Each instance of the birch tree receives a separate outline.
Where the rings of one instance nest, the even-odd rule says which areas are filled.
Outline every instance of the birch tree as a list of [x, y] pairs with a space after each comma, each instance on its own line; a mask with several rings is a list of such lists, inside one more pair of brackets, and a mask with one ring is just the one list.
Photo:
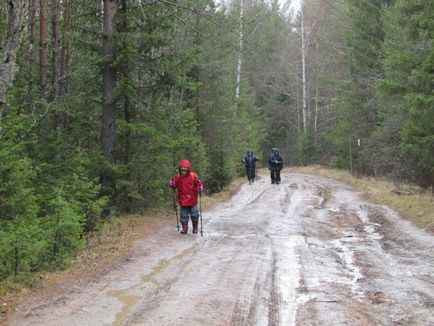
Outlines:
[[307, 105], [308, 101], [307, 97], [308, 97], [307, 81], [306, 70], [307, 46], [307, 38], [305, 26], [304, 16], [304, 12], [305, 8], [303, 0], [301, 0], [300, 21], [301, 46], [301, 59], [302, 67], [301, 65], [302, 73], [302, 120], [303, 132], [307, 131], [308, 107]]
[[243, 46], [243, 31], [244, 9], [244, 0], [240, 0], [240, 6], [239, 27], [238, 48], [237, 72], [236, 70], [236, 85], [235, 98], [238, 99], [239, 97], [240, 89], [240, 85], [242, 68]]

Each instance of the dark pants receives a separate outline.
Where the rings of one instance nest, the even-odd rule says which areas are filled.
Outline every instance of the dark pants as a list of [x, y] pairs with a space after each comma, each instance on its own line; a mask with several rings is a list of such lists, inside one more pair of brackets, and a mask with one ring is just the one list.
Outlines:
[[199, 218], [199, 212], [198, 214], [197, 206], [181, 206], [180, 217], [181, 223], [184, 224], [188, 223], [190, 217], [193, 223], [197, 223], [197, 222]]
[[246, 168], [246, 174], [249, 181], [254, 181], [255, 177], [255, 169], [252, 169]]
[[273, 184], [276, 183], [280, 183], [281, 181], [280, 174], [280, 170], [275, 170], [271, 169], [270, 172], [271, 180]]

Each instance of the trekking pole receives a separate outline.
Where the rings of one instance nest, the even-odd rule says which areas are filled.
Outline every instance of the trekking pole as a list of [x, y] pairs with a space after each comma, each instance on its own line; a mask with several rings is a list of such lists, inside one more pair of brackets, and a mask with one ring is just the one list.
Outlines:
[[176, 222], [178, 232], [180, 230], [178, 214], [176, 200], [175, 190], [173, 190], [173, 206], [175, 210], [176, 218]]
[[201, 201], [202, 203], [201, 196], [201, 191], [199, 194], [199, 207], [200, 217], [201, 231], [200, 231], [202, 238], [203, 236], [203, 229], [202, 216]]

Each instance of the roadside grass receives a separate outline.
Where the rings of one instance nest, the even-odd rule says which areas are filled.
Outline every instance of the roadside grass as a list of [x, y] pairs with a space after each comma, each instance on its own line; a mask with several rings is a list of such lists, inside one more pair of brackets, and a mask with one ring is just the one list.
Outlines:
[[363, 193], [366, 199], [370, 202], [391, 207], [405, 219], [414, 223], [414, 224], [432, 234], [434, 234], [434, 194], [415, 185], [404, 183], [399, 183], [388, 180], [369, 177], [355, 177], [346, 171], [327, 168], [319, 166], [309, 166], [307, 167], [297, 167], [285, 169], [289, 172], [318, 175], [335, 179], [350, 185], [355, 189]]

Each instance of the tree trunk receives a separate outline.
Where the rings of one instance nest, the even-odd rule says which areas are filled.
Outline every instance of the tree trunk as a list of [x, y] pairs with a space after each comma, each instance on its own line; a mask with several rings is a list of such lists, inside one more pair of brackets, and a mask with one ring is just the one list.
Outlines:
[[10, 0], [6, 2], [8, 6], [8, 32], [4, 43], [1, 47], [3, 51], [0, 63], [0, 121], [2, 118], [3, 112], [6, 105], [6, 93], [12, 86], [16, 70], [17, 70], [16, 63], [16, 59], [17, 53], [21, 45], [21, 33], [25, 24], [25, 15], [27, 12], [28, 0]]
[[314, 139], [315, 145], [317, 142], [317, 138], [318, 130], [317, 132], [318, 127], [318, 123], [319, 107], [319, 90], [317, 86], [316, 88], [315, 105], [314, 125]]
[[116, 85], [116, 71], [113, 65], [115, 58], [115, 52], [113, 44], [116, 27], [115, 16], [117, 8], [117, 0], [104, 0], [104, 16], [103, 39], [103, 57], [104, 61], [103, 80], [103, 95], [102, 124], [102, 144], [103, 154], [109, 163], [114, 164], [115, 162], [115, 134], [116, 112], [116, 108], [114, 100], [114, 89]]
[[18, 237], [17, 230], [15, 234], [14, 252], [14, 278], [17, 279], [18, 274], [19, 258], [18, 241]]
[[300, 9], [301, 17], [301, 45], [302, 67], [302, 109], [303, 127], [303, 131], [306, 132], [307, 130], [307, 120], [308, 116], [307, 99], [307, 89], [306, 66], [306, 58], [307, 54], [306, 39], [304, 21], [304, 5], [303, 0], [301, 0], [301, 11]]
[[60, 66], [60, 43], [59, 24], [60, 8], [59, 4], [59, 0], [52, 0], [51, 5], [52, 3], [52, 15], [51, 17], [52, 33], [52, 84], [51, 99], [54, 101], [59, 95]]
[[28, 61], [29, 80], [28, 83], [28, 95], [30, 96], [31, 91], [33, 90], [34, 84], [33, 73], [35, 65], [35, 35], [36, 13], [36, 0], [30, 0], [29, 17], [29, 40]]
[[47, 7], [46, 0], [40, 0], [40, 41], [40, 56], [39, 60], [40, 72], [39, 78], [41, 97], [46, 100], [47, 91], [46, 89], [47, 87], [47, 50], [48, 44], [47, 21]]
[[298, 135], [300, 135], [302, 131], [302, 120], [300, 114], [300, 85], [299, 81], [300, 79], [299, 72], [300, 74], [299, 62], [297, 62], [296, 67], [297, 71], [296, 92], [296, 102], [297, 122], [297, 131]]
[[[129, 165], [131, 159], [132, 147], [132, 134], [130, 128], [127, 127], [125, 131], [124, 137], [123, 160], [123, 164], [128, 167], [128, 179], [131, 180], [134, 178], [131, 174], [131, 169]], [[128, 0], [122, 0], [122, 23], [121, 25], [123, 38], [123, 48], [125, 49], [129, 46], [127, 38], [129, 34], [130, 30], [128, 22]], [[129, 190], [127, 185], [123, 185], [123, 189], [117, 189], [117, 200], [121, 200], [122, 211], [129, 213], [131, 212], [132, 201], [129, 195]], [[132, 107], [128, 92], [128, 89], [123, 96], [123, 105], [124, 117], [126, 124], [131, 124], [133, 117]], [[125, 58], [122, 63], [121, 71], [124, 82], [128, 83], [132, 82], [131, 75], [131, 69], [132, 67], [128, 58]]]
[[244, 0], [240, 0], [240, 10], [239, 31], [239, 38], [238, 57], [237, 66], [236, 81], [236, 85], [235, 98], [238, 99], [239, 97], [240, 89], [240, 85], [242, 68], [242, 64], [243, 42], [243, 30], [244, 8]]
[[[128, 164], [130, 160], [131, 137], [131, 133], [129, 128], [127, 128], [125, 137], [124, 150], [124, 160], [125, 158], [124, 164]], [[122, 31], [124, 35], [128, 35], [129, 30], [128, 26], [127, 15], [127, 0], [122, 0]], [[128, 94], [124, 94], [124, 116], [126, 123], [131, 123], [131, 106]], [[130, 71], [130, 67], [129, 63], [126, 59], [123, 65], [122, 70], [123, 78], [129, 78]], [[124, 46], [127, 47], [126, 43]]]
[[[102, 151], [105, 158], [111, 166], [115, 164], [116, 125], [116, 108], [114, 96], [114, 91], [116, 84], [116, 70], [113, 66], [115, 58], [115, 49], [113, 44], [116, 31], [116, 24], [115, 17], [117, 9], [117, 0], [103, 0], [104, 8], [103, 39], [103, 58], [104, 62], [103, 75], [103, 96], [102, 119]], [[102, 175], [102, 183], [105, 193], [114, 194], [114, 177], [110, 167], [105, 169]]]
[[69, 39], [67, 31], [69, 27], [70, 13], [70, 8], [71, 0], [63, 0], [63, 14], [62, 43], [60, 59], [61, 60], [60, 65], [60, 80], [59, 84], [60, 90], [60, 94], [63, 94], [67, 92], [68, 88], [69, 60], [70, 51], [69, 46]]

